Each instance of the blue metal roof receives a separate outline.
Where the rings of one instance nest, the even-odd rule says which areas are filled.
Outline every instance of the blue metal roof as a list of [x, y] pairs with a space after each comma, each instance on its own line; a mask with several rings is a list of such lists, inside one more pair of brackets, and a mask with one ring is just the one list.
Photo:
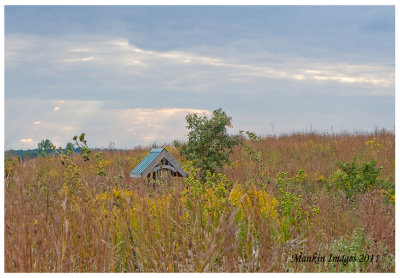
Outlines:
[[164, 148], [153, 148], [145, 158], [129, 173], [132, 174], [141, 174], [154, 160], [160, 154]]
[[153, 148], [149, 151], [152, 153], [153, 152], [161, 153], [161, 151], [165, 148]]

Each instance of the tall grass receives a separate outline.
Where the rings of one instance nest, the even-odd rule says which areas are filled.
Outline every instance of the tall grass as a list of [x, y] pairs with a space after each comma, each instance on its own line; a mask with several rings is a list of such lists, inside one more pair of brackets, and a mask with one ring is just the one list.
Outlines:
[[[332, 187], [332, 174], [337, 171], [336, 161], [352, 161], [356, 155], [361, 163], [376, 158], [378, 166], [383, 167], [380, 178], [394, 183], [395, 172], [394, 133], [381, 130], [371, 134], [344, 134], [336, 135], [296, 134], [264, 138], [258, 141], [246, 141], [244, 146], [237, 147], [231, 157], [232, 163], [219, 175], [208, 175], [204, 184], [200, 182], [198, 170], [185, 162], [188, 179], [175, 178], [169, 183], [154, 184], [146, 180], [130, 178], [129, 173], [150, 150], [142, 147], [126, 151], [105, 151], [98, 160], [83, 161], [80, 155], [39, 158], [21, 161], [7, 157], [5, 166], [5, 272], [253, 272], [354, 272], [394, 272], [394, 196], [389, 196], [379, 188], [370, 189], [349, 199], [344, 193]], [[360, 254], [379, 255], [378, 262], [341, 264], [300, 262], [292, 261], [296, 254], [311, 256], [316, 252], [323, 256]], [[181, 162], [185, 159], [180, 157], [176, 148], [168, 145], [167, 150]], [[104, 167], [106, 175], [99, 175], [98, 167]]]

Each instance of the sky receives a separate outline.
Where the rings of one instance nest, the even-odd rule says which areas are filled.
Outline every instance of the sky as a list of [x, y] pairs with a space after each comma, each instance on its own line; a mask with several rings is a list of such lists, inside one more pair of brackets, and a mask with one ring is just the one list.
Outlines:
[[34, 149], [41, 140], [48, 138], [57, 146], [64, 147], [74, 136], [85, 132], [89, 147], [107, 147], [112, 142], [116, 148], [130, 149], [138, 145], [164, 144], [177, 140], [185, 140], [187, 132], [185, 117], [188, 113], [211, 114], [214, 109], [222, 108], [232, 119], [233, 126], [230, 133], [249, 130], [263, 136], [295, 132], [336, 132], [372, 131], [378, 128], [395, 129], [395, 6], [5, 6], [5, 85], [4, 89], [5, 121], [5, 149]]

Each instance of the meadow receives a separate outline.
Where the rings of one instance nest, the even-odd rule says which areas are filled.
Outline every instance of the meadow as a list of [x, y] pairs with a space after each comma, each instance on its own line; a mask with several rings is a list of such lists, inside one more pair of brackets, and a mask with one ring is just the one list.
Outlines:
[[230, 158], [231, 163], [218, 174], [208, 173], [204, 181], [199, 178], [199, 170], [179, 155], [178, 146], [166, 146], [167, 150], [182, 164], [189, 177], [153, 182], [146, 179], [132, 179], [128, 174], [147, 154], [150, 148], [140, 147], [130, 150], [93, 151], [86, 159], [80, 154], [65, 154], [21, 160], [5, 154], [5, 225], [4, 230], [5, 272], [395, 272], [395, 136], [393, 132], [378, 130], [371, 133], [354, 133], [332, 134], [300, 133], [270, 137], [248, 139], [235, 148]]

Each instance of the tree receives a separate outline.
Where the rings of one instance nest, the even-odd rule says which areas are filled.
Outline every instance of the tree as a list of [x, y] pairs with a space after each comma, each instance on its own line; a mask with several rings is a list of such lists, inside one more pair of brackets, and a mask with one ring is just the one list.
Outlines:
[[68, 142], [66, 145], [66, 149], [65, 152], [69, 154], [73, 154], [75, 151], [74, 144], [72, 142]]
[[208, 119], [205, 115], [201, 116], [195, 113], [189, 114], [185, 117], [188, 124], [187, 128], [190, 130], [188, 134], [188, 142], [182, 145], [179, 153], [185, 155], [188, 160], [192, 160], [196, 167], [200, 168], [201, 177], [204, 179], [208, 169], [212, 174], [222, 169], [224, 165], [229, 163], [229, 156], [233, 151], [233, 147], [240, 144], [242, 138], [240, 134], [236, 135], [229, 135], [227, 131], [227, 127], [232, 127], [232, 118], [226, 115], [226, 113], [220, 108], [212, 112], [212, 117]]
[[42, 140], [39, 144], [38, 142], [38, 150], [40, 155], [43, 156], [43, 157], [48, 155], [52, 150], [53, 145], [51, 141], [48, 139], [44, 139], [46, 140]]

